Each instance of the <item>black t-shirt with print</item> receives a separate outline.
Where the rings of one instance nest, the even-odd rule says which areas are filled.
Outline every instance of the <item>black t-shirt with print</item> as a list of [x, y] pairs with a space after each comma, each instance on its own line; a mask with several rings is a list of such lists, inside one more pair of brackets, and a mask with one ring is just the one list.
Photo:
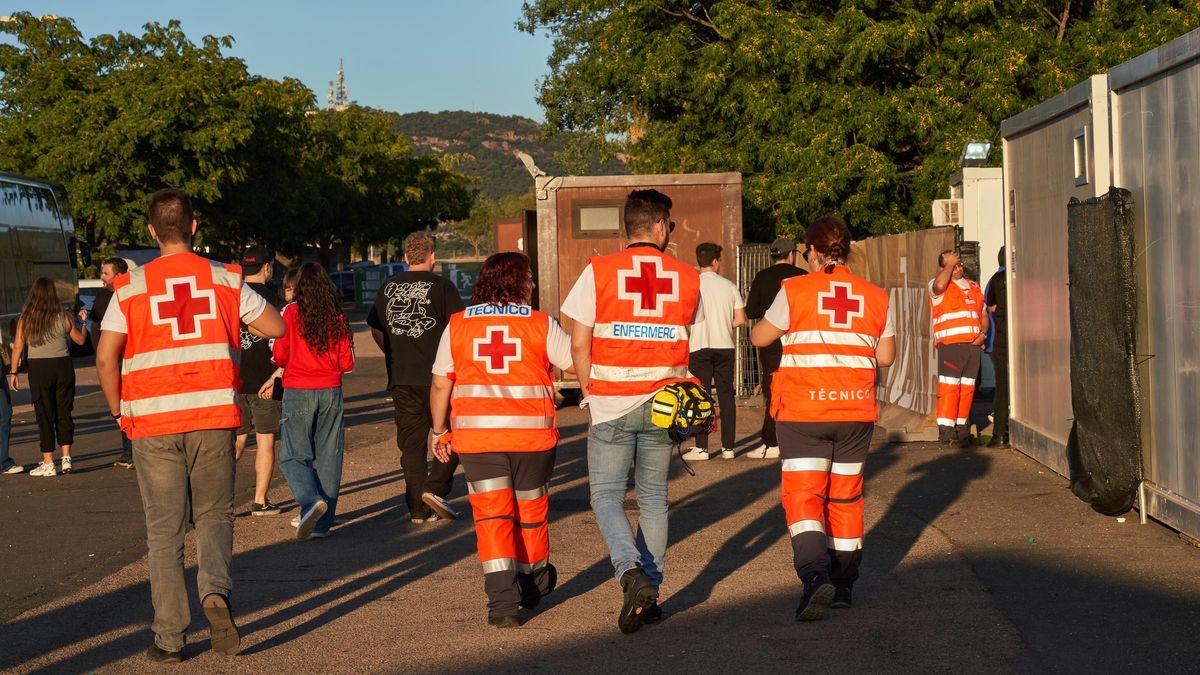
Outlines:
[[446, 278], [432, 272], [418, 271], [403, 271], [386, 280], [380, 288], [367, 320], [369, 326], [384, 333], [389, 388], [396, 386], [430, 386], [432, 379], [432, 368], [441, 336], [451, 314], [463, 310], [464, 306], [455, 285]]
[[[270, 341], [254, 335], [243, 325], [240, 330], [240, 338], [242, 351], [240, 372], [242, 381], [241, 394], [256, 394], [276, 368], [271, 359]], [[247, 282], [246, 285], [263, 297], [266, 301], [277, 309], [282, 308], [283, 300], [264, 284], [256, 282]]]

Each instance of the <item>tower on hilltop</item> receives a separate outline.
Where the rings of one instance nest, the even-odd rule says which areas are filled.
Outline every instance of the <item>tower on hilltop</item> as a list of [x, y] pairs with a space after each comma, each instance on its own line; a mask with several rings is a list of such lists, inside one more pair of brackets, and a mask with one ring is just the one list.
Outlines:
[[340, 58], [336, 81], [330, 81], [327, 96], [327, 110], [340, 111], [345, 110], [349, 105], [348, 90], [345, 83], [344, 59]]

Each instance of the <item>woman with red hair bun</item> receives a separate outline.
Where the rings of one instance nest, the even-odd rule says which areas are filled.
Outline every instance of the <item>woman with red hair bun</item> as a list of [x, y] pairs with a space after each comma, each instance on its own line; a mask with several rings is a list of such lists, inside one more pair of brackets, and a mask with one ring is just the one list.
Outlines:
[[530, 307], [534, 285], [529, 258], [520, 252], [505, 252], [487, 258], [474, 288], [471, 306], [451, 316], [434, 361], [431, 400], [435, 456], [447, 462], [452, 451], [459, 455], [466, 475], [488, 600], [488, 624], [504, 628], [519, 626], [518, 608], [533, 609], [557, 584], [556, 570], [549, 561], [548, 514], [548, 483], [554, 467], [558, 434], [551, 365], [567, 371], [571, 368], [570, 338], [553, 318]]
[[806, 257], [811, 274], [785, 280], [774, 302], [750, 334], [753, 345], [761, 347], [782, 339], [784, 357], [772, 384], [771, 413], [776, 420], [782, 465], [782, 499], [793, 550], [794, 566], [804, 590], [795, 617], [798, 621], [821, 619], [825, 607], [850, 608], [852, 587], [860, 566], [863, 531], [863, 469], [877, 416], [875, 396], [876, 367], [891, 365], [895, 356], [895, 337], [886, 291], [853, 274], [846, 264], [851, 242], [850, 231], [839, 217], [829, 216], [818, 219], [805, 231]]

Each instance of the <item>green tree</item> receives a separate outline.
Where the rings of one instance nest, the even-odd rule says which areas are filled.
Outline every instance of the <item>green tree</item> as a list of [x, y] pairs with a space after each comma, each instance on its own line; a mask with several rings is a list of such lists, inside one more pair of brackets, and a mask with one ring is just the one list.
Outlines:
[[893, 232], [930, 224], [929, 201], [944, 192], [965, 140], [977, 138], [997, 140], [1000, 121], [1084, 79], [1200, 25], [1200, 6], [1193, 1], [965, 0], [847, 0], [529, 0], [524, 6], [520, 29], [552, 33], [555, 39], [547, 77], [540, 83], [539, 98], [552, 129], [587, 134], [590, 149], [626, 153], [636, 173], [742, 171], [748, 236], [766, 240], [775, 228], [791, 232], [823, 213], [843, 214], [857, 234]]
[[525, 211], [537, 208], [532, 187], [527, 193], [506, 195], [496, 201], [481, 193], [477, 197], [466, 218], [450, 223], [448, 237], [471, 246], [476, 258], [494, 252], [495, 223], [496, 219], [520, 216]]

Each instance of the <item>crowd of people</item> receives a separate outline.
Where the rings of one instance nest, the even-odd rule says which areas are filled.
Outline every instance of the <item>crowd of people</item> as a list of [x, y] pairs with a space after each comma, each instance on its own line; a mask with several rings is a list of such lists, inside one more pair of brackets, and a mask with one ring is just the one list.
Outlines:
[[[798, 621], [819, 620], [827, 607], [848, 608], [863, 555], [863, 471], [876, 417], [875, 374], [897, 355], [896, 334], [886, 292], [849, 270], [850, 231], [838, 217], [822, 217], [806, 228], [802, 249], [784, 237], [771, 244], [772, 265], [755, 276], [747, 299], [721, 273], [722, 247], [700, 243], [694, 265], [669, 256], [672, 200], [656, 190], [637, 190], [624, 202], [625, 249], [589, 259], [561, 306], [570, 329], [531, 306], [535, 284], [529, 258], [521, 253], [497, 253], [485, 261], [467, 306], [451, 283], [435, 272], [435, 240], [422, 231], [404, 239], [406, 269], [382, 284], [366, 321], [384, 355], [409, 517], [414, 526], [459, 517], [449, 498], [456, 468], [462, 464], [474, 522], [491, 626], [513, 627], [558, 585], [558, 571], [550, 561], [549, 484], [555, 465], [558, 434], [553, 368], [577, 377], [588, 416], [587, 467], [591, 504], [621, 594], [618, 629], [628, 634], [663, 618], [659, 597], [668, 550], [668, 475], [673, 447], [688, 461], [736, 457], [734, 381], [737, 328], [757, 319], [749, 335], [761, 362], [765, 405], [760, 444], [747, 457], [780, 460], [782, 503], [799, 586]], [[247, 248], [238, 265], [216, 263], [191, 251], [197, 225], [187, 193], [164, 188], [150, 199], [148, 228], [162, 256], [131, 271], [116, 257], [101, 265], [106, 290], [94, 307], [96, 366], [106, 403], [126, 448], [118, 464], [136, 467], [146, 519], [154, 640], [146, 654], [157, 662], [179, 662], [190, 617], [183, 573], [183, 534], [192, 523], [199, 560], [197, 584], [214, 651], [234, 654], [241, 640], [230, 606], [235, 463], [255, 433], [253, 517], [281, 513], [268, 496], [280, 436], [279, 466], [298, 508], [293, 523], [299, 540], [326, 538], [336, 522], [344, 449], [342, 378], [355, 367], [352, 331], [330, 277], [321, 266], [308, 262], [284, 275], [282, 299], [266, 285], [275, 273], [275, 253], [263, 245]], [[17, 329], [0, 417], [5, 442], [11, 425], [10, 388], [16, 390], [24, 349], [43, 459], [32, 475], [55, 475], [54, 451], [65, 474], [72, 470], [74, 375], [66, 344], [87, 340], [81, 315], [64, 312], [51, 281], [39, 278], [31, 290]], [[944, 251], [928, 290], [939, 360], [937, 422], [944, 442], [963, 442], [990, 311], [998, 317], [992, 348], [998, 362], [1004, 358], [1002, 271], [984, 293], [964, 276], [955, 251]], [[638, 511], [636, 527], [624, 511], [631, 464]], [[717, 429], [686, 416], [715, 403]], [[673, 409], [664, 393], [693, 391], [709, 405], [697, 408], [680, 393]], [[1005, 416], [997, 410], [995, 443], [1006, 443]], [[710, 432], [720, 437], [720, 447], [709, 450]], [[5, 454], [0, 471], [17, 466]]]

